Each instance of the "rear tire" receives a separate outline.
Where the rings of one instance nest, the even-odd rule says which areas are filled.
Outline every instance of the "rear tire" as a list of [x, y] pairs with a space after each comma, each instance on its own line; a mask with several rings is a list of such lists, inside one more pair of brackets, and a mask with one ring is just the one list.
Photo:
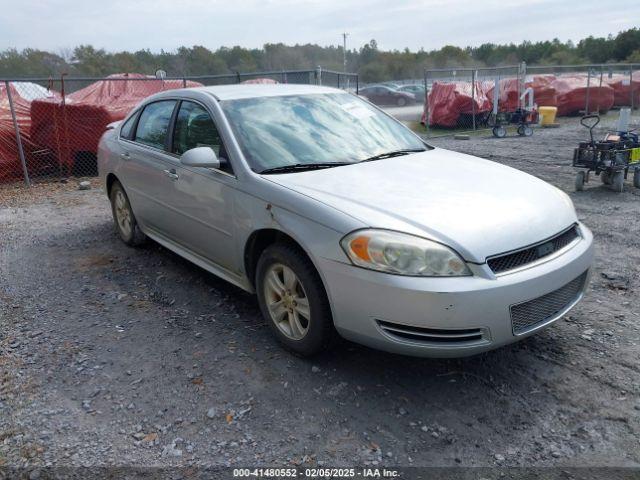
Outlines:
[[582, 191], [584, 190], [585, 178], [586, 176], [584, 171], [579, 171], [576, 176], [575, 183], [575, 190], [578, 191]]
[[403, 107], [407, 105], [407, 100], [405, 98], [401, 97], [397, 100], [397, 104], [399, 107]]
[[623, 191], [624, 185], [624, 173], [623, 171], [620, 171], [613, 173], [611, 180], [611, 189], [614, 191], [619, 193]]
[[605, 185], [610, 185], [611, 183], [611, 178], [609, 174], [605, 171], [602, 171], [600, 175], [602, 183]]
[[262, 254], [258, 262], [256, 277], [256, 290], [261, 311], [279, 342], [287, 349], [301, 356], [312, 356], [329, 348], [336, 336], [329, 301], [321, 279], [312, 263], [300, 249], [293, 245], [282, 243], [277, 243], [267, 248]]
[[133, 212], [127, 195], [119, 181], [116, 180], [111, 187], [110, 198], [112, 209], [112, 213], [116, 230], [122, 241], [129, 246], [138, 246], [146, 242], [147, 237], [140, 229]]
[[492, 131], [493, 135], [497, 138], [503, 138], [506, 136], [507, 132], [505, 127], [500, 125], [498, 126], [493, 127]]

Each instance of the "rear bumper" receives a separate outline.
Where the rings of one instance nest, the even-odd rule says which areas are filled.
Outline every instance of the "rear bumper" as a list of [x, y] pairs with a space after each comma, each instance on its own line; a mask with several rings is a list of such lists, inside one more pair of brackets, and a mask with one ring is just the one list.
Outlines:
[[[458, 357], [476, 354], [520, 340], [548, 326], [564, 315], [581, 299], [588, 284], [593, 256], [593, 236], [587, 228], [580, 224], [582, 238], [561, 254], [543, 263], [512, 273], [496, 277], [485, 264], [471, 266], [475, 276], [452, 278], [423, 278], [398, 276], [375, 272], [331, 260], [322, 260], [320, 264], [332, 304], [335, 326], [342, 336], [353, 341], [386, 351], [417, 356], [434, 357]], [[510, 307], [540, 298], [569, 285], [575, 287], [570, 296], [553, 314], [542, 318], [530, 327], [513, 330]]]

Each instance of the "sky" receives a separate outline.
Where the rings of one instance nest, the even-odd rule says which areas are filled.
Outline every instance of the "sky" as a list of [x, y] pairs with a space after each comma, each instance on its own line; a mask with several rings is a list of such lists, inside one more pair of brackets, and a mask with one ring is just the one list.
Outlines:
[[640, 14], [631, 15], [638, 7], [638, 0], [616, 0], [614, 9], [601, 0], [334, 0], [88, 0], [0, 0], [0, 50], [11, 48], [37, 48], [58, 53], [81, 44], [88, 44], [111, 51], [150, 49], [172, 51], [181, 46], [201, 45], [213, 50], [223, 46], [260, 47], [266, 43], [342, 45], [342, 32], [348, 32], [347, 49], [357, 48], [375, 38], [381, 49], [436, 49], [445, 45], [476, 46], [486, 42], [499, 43], [559, 39], [577, 41], [589, 35], [603, 36], [640, 25]]

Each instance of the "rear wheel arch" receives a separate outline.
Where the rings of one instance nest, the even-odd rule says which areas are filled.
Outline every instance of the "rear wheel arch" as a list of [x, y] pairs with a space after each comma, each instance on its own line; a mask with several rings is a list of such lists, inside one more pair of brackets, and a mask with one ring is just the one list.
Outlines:
[[114, 173], [109, 173], [106, 178], [106, 190], [107, 196], [109, 196], [110, 197], [113, 184], [117, 181], [121, 183]]

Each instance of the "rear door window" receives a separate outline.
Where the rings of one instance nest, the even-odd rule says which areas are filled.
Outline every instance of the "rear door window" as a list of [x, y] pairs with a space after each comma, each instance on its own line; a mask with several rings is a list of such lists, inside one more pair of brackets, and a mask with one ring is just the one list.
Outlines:
[[171, 119], [176, 102], [175, 100], [169, 100], [165, 101], [160, 101], [152, 103], [146, 106], [140, 115], [136, 130], [135, 141], [142, 144], [164, 150]]

